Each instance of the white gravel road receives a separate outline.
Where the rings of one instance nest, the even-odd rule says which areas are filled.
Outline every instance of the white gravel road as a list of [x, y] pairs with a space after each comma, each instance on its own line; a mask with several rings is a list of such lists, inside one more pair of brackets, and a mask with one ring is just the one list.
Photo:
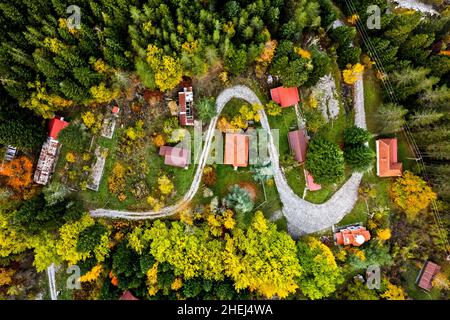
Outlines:
[[[269, 154], [275, 170], [274, 178], [283, 206], [283, 213], [287, 219], [289, 232], [294, 237], [323, 230], [339, 222], [353, 207], [357, 199], [357, 190], [362, 177], [361, 173], [354, 173], [348, 181], [334, 194], [330, 200], [322, 204], [312, 204], [297, 196], [289, 186], [285, 177], [279, 165], [279, 156], [271, 135], [269, 135]], [[209, 154], [218, 116], [215, 116], [212, 120], [206, 132], [205, 143], [193, 182], [189, 190], [177, 204], [162, 209], [158, 211], [136, 212], [101, 209], [91, 210], [91, 216], [129, 219], [133, 220], [161, 218], [169, 216], [186, 207], [195, 195], [200, 185], [203, 171]], [[233, 98], [239, 98], [247, 101], [251, 104], [262, 104], [252, 90], [244, 86], [235, 86], [226, 89], [218, 96], [216, 102], [217, 114], [219, 115], [228, 101]], [[362, 81], [361, 78], [355, 86], [355, 107], [356, 113], [355, 124], [365, 129], [364, 100]], [[261, 126], [270, 133], [270, 126], [265, 112], [261, 109]]]

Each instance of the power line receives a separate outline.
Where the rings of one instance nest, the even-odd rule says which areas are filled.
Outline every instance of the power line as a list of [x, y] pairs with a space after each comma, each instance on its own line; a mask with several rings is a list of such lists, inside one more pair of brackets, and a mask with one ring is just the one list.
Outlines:
[[[357, 18], [356, 23], [357, 29], [359, 32], [367, 49], [374, 60], [376, 68], [381, 71], [383, 75], [381, 80], [391, 102], [398, 104], [400, 104], [395, 94], [395, 91], [391, 83], [383, 66], [382, 60], [379, 56], [375, 47], [372, 43], [363, 23]], [[406, 121], [402, 128], [409, 146], [415, 157], [416, 162], [419, 166], [422, 174], [426, 182], [430, 185], [430, 180], [426, 170], [426, 167], [420, 150]], [[447, 235], [441, 219], [436, 200], [431, 200], [431, 207], [434, 219], [438, 228], [438, 231], [445, 241], [445, 251], [448, 256], [450, 248]], [[351, 14], [356, 14], [358, 13], [352, 0], [345, 0], [347, 7]]]

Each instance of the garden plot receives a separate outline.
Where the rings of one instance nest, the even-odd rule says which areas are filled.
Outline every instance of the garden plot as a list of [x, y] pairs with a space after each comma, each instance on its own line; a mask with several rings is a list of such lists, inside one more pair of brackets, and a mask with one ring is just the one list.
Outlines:
[[102, 178], [108, 152], [108, 149], [97, 146], [95, 150], [96, 161], [91, 170], [91, 174], [89, 179], [88, 181], [87, 188], [94, 191], [98, 191], [101, 179]]

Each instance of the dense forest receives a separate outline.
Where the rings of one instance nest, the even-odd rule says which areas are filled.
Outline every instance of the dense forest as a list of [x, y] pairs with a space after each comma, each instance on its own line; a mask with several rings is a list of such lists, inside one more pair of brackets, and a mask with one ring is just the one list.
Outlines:
[[[208, 0], [119, 0], [77, 1], [81, 15], [79, 28], [68, 27], [70, 1], [3, 0], [0, 5], [0, 144], [16, 146], [22, 155], [1, 174], [0, 207], [0, 298], [26, 298], [35, 294], [35, 285], [26, 280], [20, 263], [32, 265], [40, 273], [52, 263], [81, 266], [82, 287], [70, 297], [77, 299], [117, 299], [126, 289], [145, 299], [251, 299], [276, 297], [298, 299], [404, 299], [406, 295], [399, 279], [407, 261], [432, 259], [444, 261], [448, 252], [450, 185], [450, 8], [439, 0], [429, 1], [440, 14], [431, 16], [405, 9], [395, 9], [384, 0], [252, 0], [230, 1]], [[202, 79], [211, 74], [219, 75], [222, 86], [230, 79], [249, 78], [264, 82], [270, 74], [282, 85], [312, 89], [322, 77], [336, 71], [351, 70], [362, 64], [376, 75], [382, 89], [383, 102], [376, 111], [377, 132], [372, 132], [373, 136], [391, 137], [406, 133], [415, 156], [421, 156], [426, 170], [418, 165], [413, 168], [414, 174], [404, 176], [404, 184], [418, 186], [424, 197], [415, 201], [435, 204], [433, 213], [424, 207], [408, 217], [408, 208], [397, 206], [402, 214], [389, 214], [389, 208], [375, 207], [368, 221], [377, 232], [368, 246], [349, 250], [332, 248], [315, 236], [294, 240], [257, 210], [245, 224], [232, 215], [249, 197], [238, 188], [230, 191], [219, 214], [214, 214], [208, 203], [206, 212], [189, 218], [180, 213], [180, 221], [131, 222], [91, 218], [85, 201], [66, 187], [55, 183], [41, 188], [32, 184], [32, 163], [47, 135], [46, 122], [56, 115], [86, 114], [122, 97], [134, 86], [156, 95], [173, 95], [185, 79]], [[381, 289], [371, 291], [354, 278], [372, 264], [380, 264], [384, 269]], [[373, 165], [374, 153], [361, 146], [373, 137], [366, 132], [356, 132], [364, 137], [356, 142], [366, 158], [344, 154], [346, 161], [360, 172]], [[332, 162], [339, 154], [339, 177], [344, 175], [344, 159], [337, 145], [316, 139], [311, 149], [328, 150]], [[367, 7], [374, 4], [381, 8], [381, 29], [366, 29]], [[61, 139], [73, 144], [88, 144], [75, 126], [70, 126]], [[214, 116], [208, 109], [212, 104], [207, 96], [199, 105], [199, 114], [207, 120]], [[137, 125], [128, 131], [128, 146], [138, 144], [141, 126]], [[122, 182], [125, 169], [115, 166], [116, 182]], [[360, 189], [366, 205], [377, 196]], [[432, 218], [435, 210], [439, 216], [439, 224]], [[394, 185], [402, 192], [401, 180]], [[450, 287], [444, 280], [443, 293]], [[333, 26], [338, 19], [344, 22], [339, 26]], [[205, 176], [211, 179], [214, 186], [217, 177]], [[274, 106], [273, 115], [281, 112]]]

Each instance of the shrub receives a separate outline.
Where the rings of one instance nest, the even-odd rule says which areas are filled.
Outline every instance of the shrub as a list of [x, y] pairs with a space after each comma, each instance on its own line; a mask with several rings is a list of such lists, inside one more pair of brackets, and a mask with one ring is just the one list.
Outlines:
[[338, 181], [344, 176], [344, 160], [342, 152], [337, 145], [322, 138], [311, 140], [308, 150], [306, 164], [306, 169], [313, 175], [316, 182], [319, 183], [333, 183]]
[[346, 148], [344, 154], [345, 161], [355, 170], [361, 172], [367, 171], [371, 168], [375, 158], [375, 154], [369, 147], [363, 145], [359, 146], [350, 147]]
[[240, 213], [247, 213], [252, 210], [254, 205], [249, 193], [246, 189], [242, 188], [237, 185], [233, 185], [230, 190], [228, 194], [224, 199], [224, 205], [235, 210]]
[[363, 144], [371, 139], [371, 133], [366, 130], [362, 128], [355, 126], [353, 126], [344, 130], [344, 142], [346, 146], [349, 145], [359, 145]]
[[203, 121], [207, 122], [217, 114], [216, 109], [215, 103], [215, 99], [211, 97], [206, 97], [199, 99], [195, 106], [195, 110], [197, 114], [198, 118], [199, 118]]

